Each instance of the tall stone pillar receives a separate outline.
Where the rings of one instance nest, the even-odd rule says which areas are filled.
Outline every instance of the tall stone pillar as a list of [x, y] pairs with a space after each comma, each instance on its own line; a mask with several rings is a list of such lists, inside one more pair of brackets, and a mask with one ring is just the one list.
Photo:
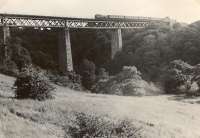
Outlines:
[[61, 31], [59, 38], [60, 39], [59, 42], [59, 48], [58, 52], [59, 50], [58, 56], [59, 54], [59, 68], [61, 72], [66, 73], [68, 71], [73, 71], [73, 66], [72, 55], [71, 46], [70, 37], [69, 28], [65, 28], [65, 29]]
[[1, 58], [1, 63], [5, 64], [5, 63], [8, 59], [9, 58], [8, 55], [8, 42], [11, 36], [10, 33], [10, 28], [6, 26], [3, 26], [3, 47], [1, 49], [3, 54], [1, 56], [2, 60]]
[[122, 38], [121, 29], [117, 29], [112, 32], [111, 43], [111, 58], [113, 59], [117, 52], [121, 51], [122, 49]]
[[3, 29], [3, 42], [5, 46], [8, 42], [9, 37], [10, 39], [10, 28], [6, 26], [4, 26]]

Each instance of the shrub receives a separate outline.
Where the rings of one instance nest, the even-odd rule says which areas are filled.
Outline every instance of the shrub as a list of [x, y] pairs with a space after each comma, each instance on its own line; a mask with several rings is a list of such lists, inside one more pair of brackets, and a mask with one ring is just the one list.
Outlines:
[[165, 89], [167, 93], [184, 93], [188, 91], [189, 91], [190, 88], [192, 83], [191, 81], [194, 76], [193, 75], [193, 67], [190, 65], [181, 60], [175, 60], [171, 62], [170, 63], [169, 68], [168, 68], [166, 77], [165, 82]]
[[95, 64], [93, 62], [86, 59], [85, 58], [82, 62], [80, 69], [81, 70], [80, 74], [82, 78], [82, 83], [85, 88], [89, 90], [91, 89], [95, 82], [96, 77], [95, 72]]
[[139, 72], [135, 66], [124, 66], [122, 71], [120, 73], [115, 76], [110, 78], [110, 79], [102, 81], [100, 81], [93, 87], [92, 92], [97, 93], [114, 94], [118, 95], [135, 96], [154, 95], [160, 94], [162, 91], [152, 83], [148, 83], [144, 80], [142, 79], [140, 71]]
[[81, 79], [80, 75], [79, 75], [74, 72], [68, 72], [67, 75], [64, 76], [56, 74], [47, 74], [51, 81], [56, 84], [60, 86], [69, 87], [71, 89], [78, 90], [82, 90]]
[[167, 93], [178, 94], [186, 94], [186, 96], [199, 96], [200, 94], [200, 67], [198, 63], [196, 66], [192, 66], [181, 60], [175, 60], [171, 62], [170, 61], [169, 67], [167, 71], [164, 84], [165, 84], [165, 90]]
[[29, 67], [24, 70], [24, 71], [19, 74], [15, 82], [14, 86], [16, 86], [16, 88], [15, 92], [16, 98], [21, 99], [28, 98], [40, 100], [40, 101], [43, 100], [47, 99], [52, 98], [52, 94], [51, 91], [54, 90], [54, 87], [50, 85], [44, 75], [43, 75], [37, 71], [31, 68], [33, 67]]
[[16, 77], [19, 73], [18, 67], [17, 66], [14, 61], [10, 60], [7, 60], [4, 64], [0, 65], [0, 72], [7, 75], [11, 76], [15, 76]]
[[98, 71], [97, 81], [98, 80], [105, 80], [109, 78], [109, 73], [105, 71], [107, 70], [104, 68], [100, 68]]
[[141, 136], [139, 132], [140, 132], [141, 128], [137, 128], [127, 120], [123, 120], [116, 123], [110, 119], [107, 119], [109, 118], [99, 116], [91, 115], [83, 113], [76, 113], [75, 116], [75, 120], [73, 121], [73, 125], [70, 125], [66, 130], [66, 138], [68, 134], [69, 135], [73, 138], [140, 138]]

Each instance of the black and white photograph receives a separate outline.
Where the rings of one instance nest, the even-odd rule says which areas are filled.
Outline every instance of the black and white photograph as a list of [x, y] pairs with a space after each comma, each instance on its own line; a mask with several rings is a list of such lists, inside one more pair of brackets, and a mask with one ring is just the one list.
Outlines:
[[200, 0], [0, 0], [0, 138], [200, 138]]

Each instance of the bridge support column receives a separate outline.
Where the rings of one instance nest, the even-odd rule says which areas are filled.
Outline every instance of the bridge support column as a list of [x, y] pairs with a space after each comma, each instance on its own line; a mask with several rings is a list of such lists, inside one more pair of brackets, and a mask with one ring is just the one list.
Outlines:
[[8, 42], [11, 36], [10, 33], [10, 28], [6, 26], [3, 26], [3, 47], [1, 48], [3, 55], [1, 55], [2, 60], [1, 61], [4, 65], [5, 63], [8, 59], [9, 58], [8, 55]]
[[59, 68], [61, 72], [66, 73], [69, 71], [73, 71], [73, 66], [72, 55], [71, 46], [70, 37], [69, 28], [64, 28], [66, 29], [62, 30], [59, 37], [60, 37], [59, 40], [60, 38], [59, 43], [59, 54], [58, 52], [59, 58]]
[[117, 29], [112, 32], [111, 43], [111, 58], [113, 59], [117, 52], [121, 51], [122, 49], [122, 38], [121, 29]]
[[5, 46], [8, 42], [9, 37], [10, 39], [10, 28], [6, 26], [4, 26], [3, 29], [3, 42]]

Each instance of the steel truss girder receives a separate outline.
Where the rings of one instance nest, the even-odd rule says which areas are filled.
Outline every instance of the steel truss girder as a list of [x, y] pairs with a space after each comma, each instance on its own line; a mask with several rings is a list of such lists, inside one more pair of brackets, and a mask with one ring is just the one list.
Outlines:
[[6, 14], [2, 14], [4, 15], [0, 15], [0, 26], [20, 27], [34, 27], [53, 28], [81, 28], [108, 29], [113, 29], [120, 28], [124, 29], [133, 28], [144, 28], [150, 25], [151, 23], [151, 21], [139, 21], [141, 20], [135, 21], [122, 21], [104, 20], [100, 20], [90, 19], [78, 18], [72, 19], [57, 17], [59, 18], [53, 17], [54, 18], [50, 17], [49, 18], [45, 16], [44, 17], [38, 16], [24, 16], [20, 15], [10, 16]]

